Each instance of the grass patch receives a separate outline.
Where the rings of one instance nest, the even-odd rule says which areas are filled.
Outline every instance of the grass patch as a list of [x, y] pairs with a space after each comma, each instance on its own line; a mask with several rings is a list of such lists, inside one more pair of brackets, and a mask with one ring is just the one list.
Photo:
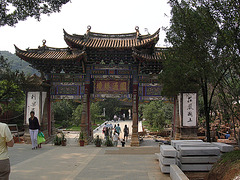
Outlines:
[[73, 126], [66, 128], [66, 130], [71, 131], [80, 131], [81, 129], [81, 127], [79, 126]]
[[220, 162], [221, 163], [229, 162], [234, 163], [238, 161], [239, 159], [240, 161], [240, 150], [235, 150], [237, 151], [231, 151], [233, 152], [226, 153], [223, 155], [222, 156]]

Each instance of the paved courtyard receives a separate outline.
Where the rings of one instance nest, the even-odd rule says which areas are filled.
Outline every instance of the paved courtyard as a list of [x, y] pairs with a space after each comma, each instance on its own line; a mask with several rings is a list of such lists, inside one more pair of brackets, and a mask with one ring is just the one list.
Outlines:
[[[148, 150], [142, 149], [146, 147], [141, 147], [135, 148], [127, 147], [123, 148], [115, 147], [104, 147], [98, 148], [93, 145], [89, 145], [84, 147], [79, 147], [78, 145], [54, 146], [50, 144], [43, 145], [43, 148], [35, 150], [31, 150], [31, 145], [21, 144], [15, 144], [14, 148], [9, 148], [10, 159], [11, 163], [11, 170], [10, 179], [13, 180], [49, 180], [47, 179], [66, 180], [80, 179], [87, 180], [97, 179], [104, 180], [102, 179], [141, 180], [153, 180], [157, 179], [166, 180], [170, 179], [169, 175], [161, 174], [158, 163], [154, 158], [154, 154]], [[147, 147], [148, 148], [155, 148], [153, 147]]]

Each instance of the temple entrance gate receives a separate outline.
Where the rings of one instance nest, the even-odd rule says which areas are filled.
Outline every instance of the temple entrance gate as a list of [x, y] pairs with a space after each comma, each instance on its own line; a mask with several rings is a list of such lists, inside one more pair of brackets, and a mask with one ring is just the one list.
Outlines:
[[[89, 25], [86, 34], [82, 35], [70, 35], [64, 29], [64, 39], [69, 47], [65, 48], [53, 48], [46, 46], [45, 39], [42, 46], [37, 49], [28, 49], [25, 51], [16, 47], [16, 55], [28, 62], [36, 69], [40, 71], [44, 80], [51, 88], [48, 96], [51, 100], [58, 99], [80, 99], [83, 105], [83, 109], [81, 119], [81, 129], [87, 138], [86, 141], [90, 140], [92, 136], [91, 123], [90, 100], [98, 98], [103, 99], [109, 97], [124, 99], [132, 102], [132, 133], [131, 146], [139, 146], [138, 133], [138, 107], [139, 101], [145, 101], [161, 99], [161, 87], [158, 83], [158, 75], [162, 69], [162, 52], [164, 49], [155, 47], [159, 37], [159, 29], [153, 35], [140, 35], [138, 26], [135, 28], [136, 32], [125, 34], [105, 34], [90, 32], [91, 28]], [[49, 114], [48, 123], [54, 121]], [[48, 108], [48, 115], [51, 111], [51, 108]], [[52, 128], [50, 125], [46, 128]], [[47, 132], [54, 132], [49, 130]]]

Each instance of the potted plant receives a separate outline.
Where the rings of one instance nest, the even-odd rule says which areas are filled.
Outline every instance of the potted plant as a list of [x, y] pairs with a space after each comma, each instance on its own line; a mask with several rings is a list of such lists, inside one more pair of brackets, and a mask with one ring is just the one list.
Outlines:
[[97, 135], [97, 136], [94, 140], [94, 145], [95, 143], [96, 147], [101, 147], [102, 141], [103, 140], [99, 138], [99, 135]]
[[105, 145], [109, 147], [113, 146], [112, 140], [108, 137], [110, 136], [107, 136], [107, 138], [105, 142]]
[[84, 146], [84, 136], [83, 132], [80, 132], [79, 139], [80, 146]]
[[64, 134], [62, 132], [62, 146], [66, 146], [67, 139], [66, 139]]
[[53, 143], [54, 141], [54, 145], [61, 145], [62, 143], [62, 138], [57, 134], [55, 137]]

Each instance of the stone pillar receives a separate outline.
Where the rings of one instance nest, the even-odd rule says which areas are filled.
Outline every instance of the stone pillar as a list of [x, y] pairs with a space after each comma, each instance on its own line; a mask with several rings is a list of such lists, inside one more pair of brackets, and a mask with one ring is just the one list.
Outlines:
[[132, 104], [133, 105], [132, 112], [132, 119], [133, 123], [132, 127], [132, 131], [131, 146], [139, 146], [138, 131], [138, 75], [137, 71], [138, 72], [136, 67], [134, 67], [133, 72], [133, 87]]

